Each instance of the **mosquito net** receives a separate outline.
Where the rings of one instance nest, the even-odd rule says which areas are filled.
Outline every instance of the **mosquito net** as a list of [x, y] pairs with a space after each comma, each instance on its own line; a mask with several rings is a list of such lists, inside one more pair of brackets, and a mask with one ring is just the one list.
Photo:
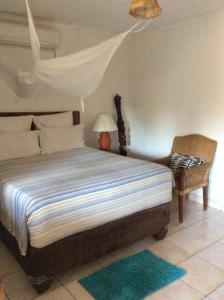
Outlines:
[[131, 32], [136, 25], [131, 29], [108, 40], [96, 46], [84, 50], [80, 52], [61, 57], [58, 57], [46, 60], [41, 60], [40, 55], [40, 44], [29, 5], [28, 0], [25, 0], [27, 9], [29, 30], [34, 63], [31, 72], [14, 71], [9, 69], [0, 62], [0, 75], [14, 93], [21, 98], [29, 97], [38, 91], [41, 87], [41, 83], [44, 83], [55, 89], [72, 96], [78, 97], [81, 101], [82, 106], [84, 111], [84, 104], [83, 99], [94, 93], [102, 80], [105, 72], [113, 56], [129, 32]]

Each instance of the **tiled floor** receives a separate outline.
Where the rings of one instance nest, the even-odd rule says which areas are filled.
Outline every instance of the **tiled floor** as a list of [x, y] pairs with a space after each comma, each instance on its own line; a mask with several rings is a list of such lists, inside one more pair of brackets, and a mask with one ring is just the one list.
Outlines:
[[224, 214], [210, 207], [207, 212], [203, 212], [201, 205], [191, 201], [187, 201], [185, 210], [186, 214], [184, 224], [180, 225], [178, 223], [177, 207], [174, 201], [171, 207], [171, 222], [168, 235], [163, 241], [157, 242], [150, 238], [145, 239], [126, 248], [106, 256], [93, 263], [71, 271], [56, 278], [53, 283], [50, 291], [40, 296], [38, 296], [29, 283], [25, 275], [1, 242], [0, 243], [0, 279], [5, 283], [7, 298], [13, 300], [28, 300], [32, 299], [51, 300], [86, 300], [93, 299], [82, 287], [78, 282], [80, 278], [95, 271], [117, 259], [127, 256], [147, 248], [159, 256], [187, 270], [187, 275], [177, 282], [146, 298], [153, 300], [197, 300], [201, 299], [214, 300], [224, 300]]

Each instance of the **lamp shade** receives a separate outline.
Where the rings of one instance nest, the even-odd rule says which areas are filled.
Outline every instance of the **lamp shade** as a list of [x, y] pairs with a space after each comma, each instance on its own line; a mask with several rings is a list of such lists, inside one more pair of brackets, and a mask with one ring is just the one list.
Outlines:
[[110, 114], [99, 114], [97, 118], [93, 127], [93, 131], [98, 132], [110, 132], [115, 131], [117, 130], [117, 126], [112, 117]]
[[160, 15], [162, 11], [157, 1], [158, 0], [132, 0], [132, 2], [131, 6], [129, 10], [130, 15], [136, 18], [143, 19], [151, 19], [156, 17]]

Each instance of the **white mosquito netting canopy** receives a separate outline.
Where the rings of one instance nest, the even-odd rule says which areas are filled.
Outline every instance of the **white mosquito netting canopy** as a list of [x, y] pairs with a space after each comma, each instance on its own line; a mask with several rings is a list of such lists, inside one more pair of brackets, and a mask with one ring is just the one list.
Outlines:
[[83, 99], [94, 93], [102, 80], [105, 72], [113, 56], [125, 38], [133, 29], [137, 24], [133, 28], [106, 41], [94, 47], [86, 49], [80, 52], [61, 57], [54, 58], [46, 60], [41, 60], [40, 55], [40, 44], [29, 5], [28, 0], [25, 0], [26, 4], [32, 51], [34, 62], [33, 69], [29, 72], [24, 72], [20, 71], [16, 72], [9, 69], [0, 62], [0, 75], [12, 91], [18, 96], [24, 98], [32, 96], [37, 90], [41, 88], [41, 83], [45, 83], [51, 87], [72, 96], [78, 97], [81, 101], [82, 107], [84, 111]]

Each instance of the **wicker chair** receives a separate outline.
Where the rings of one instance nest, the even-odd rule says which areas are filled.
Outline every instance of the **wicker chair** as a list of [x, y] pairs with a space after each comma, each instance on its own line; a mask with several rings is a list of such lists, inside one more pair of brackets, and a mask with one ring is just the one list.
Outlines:
[[169, 166], [170, 157], [175, 152], [202, 158], [204, 159], [204, 163], [200, 166], [190, 169], [186, 169], [179, 171], [179, 172], [175, 179], [175, 186], [176, 186], [174, 190], [178, 197], [179, 213], [179, 222], [183, 224], [184, 214], [184, 202], [185, 196], [194, 190], [199, 188], [203, 188], [203, 207], [206, 211], [208, 207], [208, 195], [209, 175], [212, 164], [216, 150], [217, 142], [201, 135], [193, 134], [189, 135], [180, 137], [175, 137], [173, 143], [172, 149], [170, 155], [167, 157], [156, 160], [155, 162], [168, 166]]

